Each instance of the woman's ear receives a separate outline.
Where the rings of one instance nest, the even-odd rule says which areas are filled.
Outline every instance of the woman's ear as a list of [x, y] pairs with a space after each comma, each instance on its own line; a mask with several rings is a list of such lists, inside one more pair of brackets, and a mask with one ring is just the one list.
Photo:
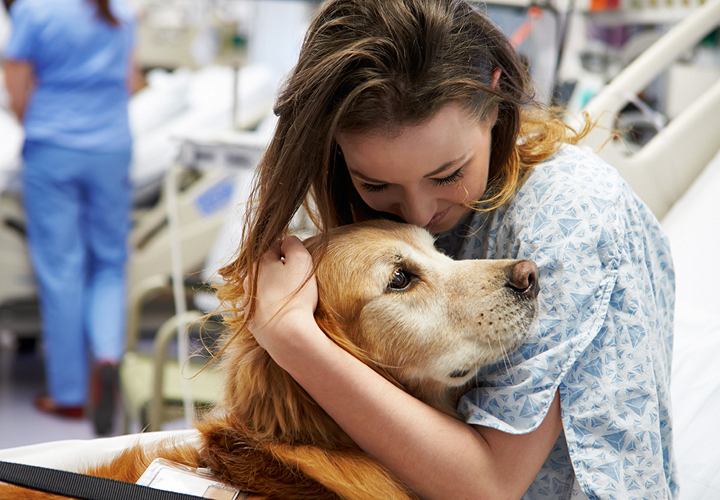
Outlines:
[[492, 75], [492, 88], [497, 88], [497, 86], [500, 76], [502, 72], [501, 68], [497, 68], [493, 70]]
[[[501, 68], [497, 67], [499, 68], [494, 69], [492, 73], [492, 88], [497, 89], [500, 76], [502, 72]], [[495, 126], [498, 116], [498, 106], [496, 105], [489, 115], [489, 121], [491, 128]]]

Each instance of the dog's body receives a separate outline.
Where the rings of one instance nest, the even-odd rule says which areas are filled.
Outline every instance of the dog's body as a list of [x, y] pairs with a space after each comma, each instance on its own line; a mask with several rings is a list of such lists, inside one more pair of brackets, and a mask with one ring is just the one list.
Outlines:
[[[534, 316], [537, 285], [536, 267], [528, 261], [455, 261], [435, 250], [432, 236], [420, 228], [388, 222], [375, 222], [336, 229], [317, 271], [320, 300], [315, 317], [322, 330], [337, 343], [409, 393], [444, 412], [454, 416], [457, 400], [481, 365], [496, 361], [520, 344]], [[151, 449], [129, 448], [111, 463], [86, 471], [90, 474], [135, 482], [154, 458], [162, 457], [194, 467], [209, 467], [220, 480], [262, 497], [290, 499], [354, 498], [415, 498], [386, 468], [357, 448], [352, 440], [257, 343], [250, 333], [232, 334], [223, 358], [226, 381], [222, 401], [197, 426], [204, 440], [200, 447], [169, 442]], [[0, 498], [26, 499], [49, 498], [46, 494], [0, 485]], [[319, 240], [313, 238], [305, 244], [315, 256], [320, 249]]]

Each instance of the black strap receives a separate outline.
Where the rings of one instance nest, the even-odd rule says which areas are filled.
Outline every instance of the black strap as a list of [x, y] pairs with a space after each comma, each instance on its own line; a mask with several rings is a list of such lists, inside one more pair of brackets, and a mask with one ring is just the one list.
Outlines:
[[81, 500], [122, 500], [126, 499], [139, 500], [202, 500], [198, 496], [165, 491], [130, 483], [54, 469], [0, 461], [0, 481], [14, 485]]

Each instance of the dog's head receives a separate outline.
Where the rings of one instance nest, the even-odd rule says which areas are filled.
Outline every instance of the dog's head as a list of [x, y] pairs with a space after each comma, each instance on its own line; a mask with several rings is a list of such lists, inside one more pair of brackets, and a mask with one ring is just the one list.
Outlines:
[[[322, 330], [338, 344], [411, 394], [438, 409], [456, 417], [457, 398], [480, 366], [499, 360], [521, 343], [534, 317], [538, 287], [536, 266], [532, 262], [501, 260], [455, 261], [435, 249], [433, 235], [417, 227], [385, 220], [340, 227], [332, 232], [325, 248], [318, 236], [304, 242], [315, 259], [320, 301], [314, 316]], [[287, 443], [323, 443], [325, 447], [354, 446], [351, 440], [323, 410], [309, 398], [291, 376], [278, 366], [244, 326], [242, 315], [228, 315], [229, 330], [224, 353], [225, 388], [221, 407], [229, 420], [218, 428], [236, 427], [258, 439], [272, 439]], [[242, 297], [236, 280], [225, 287], [226, 297]]]
[[[422, 228], [385, 221], [344, 226], [334, 230], [316, 272], [321, 300], [316, 315], [319, 323], [328, 333], [343, 336], [362, 351], [370, 362], [385, 370], [393, 378], [412, 392], [437, 391], [460, 386], [468, 382], [482, 365], [497, 361], [520, 344], [534, 318], [538, 288], [537, 269], [534, 263], [527, 261], [497, 260], [472, 260], [456, 261], [436, 250], [433, 236]], [[318, 239], [311, 239], [305, 244], [312, 253], [320, 251]]]

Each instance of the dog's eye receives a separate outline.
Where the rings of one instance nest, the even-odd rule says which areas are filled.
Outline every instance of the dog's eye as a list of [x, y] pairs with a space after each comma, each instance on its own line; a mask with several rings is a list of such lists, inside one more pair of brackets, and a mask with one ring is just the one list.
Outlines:
[[413, 275], [407, 271], [403, 269], [396, 269], [393, 274], [391, 279], [386, 288], [390, 291], [402, 291], [408, 288], [412, 282], [413, 278]]

